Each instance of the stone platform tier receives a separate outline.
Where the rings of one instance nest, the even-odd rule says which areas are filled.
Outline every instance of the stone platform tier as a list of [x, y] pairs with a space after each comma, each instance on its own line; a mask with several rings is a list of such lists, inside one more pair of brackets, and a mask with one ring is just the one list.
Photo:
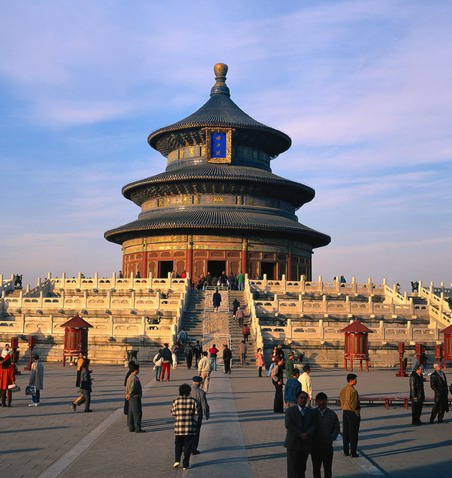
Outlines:
[[404, 342], [408, 350], [414, 349], [414, 343], [426, 344], [431, 361], [434, 362], [434, 346], [443, 342], [439, 331], [452, 322], [452, 314], [443, 289], [435, 288], [431, 283], [428, 290], [419, 282], [418, 291], [411, 296], [399, 293], [396, 286], [390, 288], [384, 279], [381, 284], [374, 284], [371, 279], [361, 285], [353, 279], [351, 283], [323, 282], [320, 277], [317, 282], [307, 281], [302, 277], [300, 281], [272, 281], [264, 279], [246, 281], [246, 291], [250, 308], [252, 328], [258, 347], [263, 347], [268, 358], [274, 345], [281, 343], [286, 349], [304, 353], [307, 360], [323, 366], [342, 367], [345, 339], [341, 330], [356, 318], [373, 331], [369, 336], [371, 366], [398, 366], [399, 360], [397, 348], [398, 342]]
[[39, 280], [36, 287], [22, 290], [13, 289], [11, 280], [3, 280], [0, 302], [0, 342], [8, 342], [12, 336], [19, 336], [21, 356], [28, 353], [27, 337], [34, 334], [37, 338], [36, 352], [51, 361], [61, 361], [64, 336], [64, 329], [59, 326], [78, 313], [93, 326], [89, 333], [90, 358], [101, 363], [119, 363], [125, 360], [127, 350], [138, 349], [141, 362], [150, 360], [163, 342], [173, 343], [181, 325], [187, 330], [192, 341], [201, 340], [205, 348], [214, 342], [218, 345], [229, 343], [236, 358], [242, 334], [232, 316], [231, 303], [236, 294], [245, 310], [245, 321], [250, 323], [252, 331], [252, 358], [256, 347], [263, 347], [267, 358], [274, 344], [281, 343], [286, 349], [305, 353], [307, 359], [323, 366], [343, 367], [344, 334], [339, 331], [356, 318], [373, 331], [369, 336], [371, 366], [396, 366], [398, 362], [397, 343], [403, 341], [409, 351], [417, 342], [426, 345], [432, 363], [434, 346], [442, 342], [441, 330], [452, 323], [452, 314], [448, 302], [448, 290], [430, 285], [429, 289], [419, 283], [418, 292], [411, 295], [398, 293], [397, 288], [388, 286], [385, 281], [376, 285], [370, 279], [363, 284], [353, 280], [349, 283], [314, 281], [294, 281], [246, 280], [245, 293], [222, 290], [222, 306], [219, 312], [212, 311], [212, 295], [215, 290], [190, 291], [188, 279], [156, 278], [137, 278], [99, 277], [85, 278], [80, 274], [75, 278], [62, 277]]
[[121, 363], [126, 359], [128, 349], [140, 350], [140, 360], [150, 360], [163, 342], [173, 343], [185, 304], [188, 287], [188, 279], [156, 278], [120, 278], [115, 275], [105, 278], [98, 277], [86, 278], [80, 274], [75, 278], [59, 277], [54, 279], [49, 275], [44, 281], [38, 280], [36, 287], [23, 290], [12, 290], [5, 286], [0, 301], [0, 342], [8, 342], [11, 337], [15, 336], [19, 337], [22, 355], [28, 351], [27, 339], [29, 335], [33, 335], [38, 339], [35, 351], [50, 361], [61, 361], [64, 341], [64, 328], [59, 327], [72, 316], [79, 314], [94, 327], [89, 332], [89, 352], [92, 359], [100, 363]]

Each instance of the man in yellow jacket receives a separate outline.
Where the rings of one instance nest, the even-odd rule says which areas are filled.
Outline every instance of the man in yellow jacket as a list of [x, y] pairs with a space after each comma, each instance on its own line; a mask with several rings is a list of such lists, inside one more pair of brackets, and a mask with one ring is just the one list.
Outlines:
[[347, 375], [347, 385], [340, 391], [340, 403], [343, 414], [343, 450], [345, 456], [350, 456], [354, 458], [359, 456], [357, 452], [358, 437], [360, 422], [360, 406], [359, 395], [354, 387], [357, 383], [357, 375], [351, 373]]

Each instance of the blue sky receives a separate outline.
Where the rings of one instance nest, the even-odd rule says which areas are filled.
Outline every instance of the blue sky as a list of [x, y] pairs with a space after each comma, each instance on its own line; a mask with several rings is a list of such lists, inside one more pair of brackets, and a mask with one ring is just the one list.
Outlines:
[[289, 134], [294, 145], [272, 163], [273, 173], [307, 184], [316, 190], [316, 198], [297, 213], [302, 223], [331, 235], [333, 243], [314, 252], [313, 273], [329, 280], [336, 275], [400, 283], [407, 288], [411, 279], [450, 283], [452, 279], [452, 87], [452, 3], [448, 1], [305, 1], [301, 2], [231, 1], [221, 9], [215, 2], [157, 1], [30, 1], [4, 2], [0, 19], [0, 273], [23, 273], [27, 282], [34, 283], [39, 276], [78, 273], [107, 275], [121, 267], [121, 248], [104, 240], [104, 231], [135, 219], [140, 210], [120, 195], [121, 186], [163, 171], [167, 162], [145, 142], [150, 132], [187, 116], [207, 101], [214, 81], [212, 66], [218, 61], [229, 64], [228, 83], [233, 101], [254, 118]]

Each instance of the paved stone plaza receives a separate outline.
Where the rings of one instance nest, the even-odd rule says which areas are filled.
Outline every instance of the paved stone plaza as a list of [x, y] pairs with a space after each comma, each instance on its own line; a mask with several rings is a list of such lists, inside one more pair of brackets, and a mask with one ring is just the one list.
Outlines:
[[[70, 402], [76, 395], [74, 367], [45, 363], [45, 389], [42, 393], [42, 404], [38, 407], [28, 407], [29, 400], [22, 391], [14, 396], [12, 408], [0, 408], [0, 477], [79, 477], [92, 476], [125, 477], [130, 475], [156, 477], [180, 476], [248, 478], [286, 476], [285, 450], [282, 446], [285, 434], [283, 416], [272, 413], [273, 388], [269, 378], [258, 378], [256, 369], [233, 369], [232, 376], [225, 376], [222, 371], [214, 372], [209, 393], [211, 419], [203, 424], [200, 445], [201, 455], [192, 457], [189, 471], [173, 470], [173, 423], [170, 413], [170, 405], [181, 383], [189, 382], [194, 373], [181, 366], [172, 372], [172, 381], [161, 383], [155, 381], [151, 366], [143, 366], [140, 376], [145, 385], [143, 404], [143, 424], [146, 434], [135, 434], [128, 431], [122, 411], [125, 367], [93, 365], [93, 413], [71, 412]], [[445, 423], [412, 428], [410, 412], [397, 403], [386, 410], [382, 404], [363, 406], [359, 450], [363, 457], [355, 459], [343, 457], [338, 439], [332, 472], [337, 477], [359, 477], [370, 476], [413, 477], [448, 476], [450, 472], [451, 425], [448, 415]], [[408, 378], [396, 378], [393, 370], [372, 370], [368, 374], [360, 371], [357, 388], [361, 394], [405, 394], [408, 388]], [[314, 392], [324, 391], [331, 397], [336, 396], [345, 382], [345, 374], [342, 370], [314, 369], [312, 373]], [[23, 372], [16, 382], [24, 389], [28, 381], [28, 372]], [[429, 405], [424, 408], [423, 420], [428, 422]], [[427, 394], [431, 396], [429, 384], [425, 383]], [[312, 476], [310, 465], [306, 476]]]

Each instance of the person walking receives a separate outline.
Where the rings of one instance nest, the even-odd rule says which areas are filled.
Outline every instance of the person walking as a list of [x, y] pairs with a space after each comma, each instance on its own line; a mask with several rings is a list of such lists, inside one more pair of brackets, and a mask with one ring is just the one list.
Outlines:
[[142, 428], [142, 387], [138, 376], [140, 369], [139, 364], [135, 363], [132, 363], [131, 368], [132, 368], [132, 372], [127, 380], [125, 395], [126, 400], [129, 402], [127, 421], [129, 432], [142, 433], [146, 432]]
[[154, 356], [153, 360], [154, 364], [155, 375], [156, 381], [160, 381], [161, 371], [162, 370], [163, 358], [161, 354], [162, 353], [162, 349], [160, 349], [158, 353]]
[[244, 341], [248, 343], [250, 334], [251, 332], [250, 327], [246, 324], [245, 324], [242, 330], [242, 334], [243, 334]]
[[352, 373], [347, 375], [347, 385], [340, 391], [340, 405], [343, 412], [343, 450], [345, 456], [350, 456], [354, 458], [359, 456], [357, 452], [358, 438], [361, 417], [360, 412], [360, 406], [359, 395], [356, 389], [354, 388], [357, 383], [357, 375]]
[[270, 360], [271, 362], [269, 368], [267, 372], [267, 376], [270, 377], [271, 375], [272, 370], [278, 361], [277, 348], [277, 346], [274, 346]]
[[216, 344], [213, 344], [211, 348], [209, 350], [210, 359], [211, 363], [211, 369], [215, 371], [217, 370], [217, 355], [219, 351], [216, 347]]
[[83, 353], [79, 353], [78, 358], [76, 364], [76, 387], [80, 387], [81, 372], [84, 359]]
[[195, 360], [195, 365], [197, 368], [197, 366], [202, 354], [202, 345], [201, 345], [199, 340], [197, 340], [193, 347], [193, 352]]
[[[137, 361], [131, 360], [128, 363], [128, 370], [125, 376], [124, 381], [124, 388], [125, 386], [126, 388], [128, 379], [132, 372], [134, 371], [133, 364], [138, 363]], [[128, 414], [129, 405], [129, 401], [126, 399], [124, 399], [123, 413], [127, 416]]]
[[85, 412], [93, 412], [90, 408], [92, 387], [92, 380], [91, 375], [92, 371], [89, 370], [89, 359], [85, 359], [82, 366], [80, 384], [80, 395], [77, 399], [73, 401], [71, 407], [73, 411], [76, 411], [76, 407], [85, 404]]
[[239, 291], [243, 291], [244, 289], [244, 283], [245, 277], [243, 273], [241, 272], [240, 271], [236, 278], [238, 289]]
[[284, 401], [287, 408], [296, 405], [296, 397], [298, 393], [302, 390], [301, 385], [298, 379], [299, 371], [296, 367], [293, 371], [293, 375], [292, 378], [288, 379], [285, 384], [284, 391]]
[[197, 418], [199, 414], [199, 407], [197, 401], [192, 397], [190, 397], [191, 389], [190, 385], [186, 384], [182, 384], [179, 388], [179, 397], [174, 400], [172, 404], [171, 413], [175, 418], [174, 430], [175, 436], [175, 460], [173, 468], [179, 468], [183, 452], [184, 455], [182, 464], [185, 471], [189, 468], [190, 457], [192, 450], [193, 437], [197, 434]]
[[283, 398], [283, 361], [284, 360], [280, 359], [272, 370], [271, 375], [272, 383], [275, 389], [274, 406], [274, 413], [284, 413]]
[[316, 428], [315, 416], [314, 411], [306, 406], [308, 397], [304, 391], [299, 391], [296, 398], [298, 404], [286, 410], [285, 420], [286, 436], [284, 446], [287, 450], [287, 478], [305, 478], [306, 465], [309, 454], [312, 448], [312, 441]]
[[419, 357], [419, 362], [422, 367], [424, 376], [427, 372], [427, 365], [428, 359], [426, 354], [425, 351], [422, 351]]
[[328, 397], [324, 392], [320, 392], [315, 397], [317, 408], [315, 409], [316, 427], [313, 439], [313, 446], [311, 452], [311, 456], [313, 468], [313, 478], [321, 478], [321, 468], [323, 464], [324, 478], [332, 478], [332, 466], [334, 450], [333, 449], [333, 444], [340, 432], [340, 426], [337, 414], [327, 406]]
[[245, 365], [246, 361], [247, 346], [244, 339], [243, 339], [239, 345], [240, 361], [241, 366]]
[[191, 343], [187, 343], [184, 348], [184, 353], [186, 361], [187, 369], [190, 370], [192, 366], [193, 356], [193, 349]]
[[211, 365], [211, 361], [209, 360], [207, 351], [202, 352], [202, 357], [198, 364], [198, 374], [202, 377], [203, 381], [200, 387], [207, 393], [209, 388], [211, 369], [212, 371]]
[[11, 356], [7, 354], [7, 355], [0, 357], [0, 379], [1, 401], [2, 407], [12, 407], [12, 392], [9, 388], [9, 386], [15, 383], [15, 375], [14, 364], [12, 364]]
[[225, 375], [226, 373], [231, 374], [231, 368], [232, 352], [226, 343], [223, 346], [223, 353], [224, 371]]
[[173, 370], [177, 369], [177, 351], [181, 349], [182, 346], [180, 342], [178, 340], [172, 347], [170, 350], [171, 352], [171, 365]]
[[430, 423], [433, 423], [438, 414], [438, 423], [443, 423], [444, 419], [444, 414], [449, 411], [448, 395], [449, 389], [448, 391], [447, 379], [445, 374], [442, 370], [442, 366], [438, 363], [434, 363], [434, 372], [430, 376], [430, 385], [434, 393], [434, 404], [431, 413], [430, 419]]
[[182, 345], [180, 346], [185, 346], [188, 340], [188, 335], [186, 331], [185, 331], [182, 327], [177, 336], [177, 341]]
[[32, 403], [27, 406], [38, 406], [40, 403], [40, 391], [44, 389], [44, 365], [39, 360], [39, 355], [34, 355], [34, 359], [31, 367], [29, 381], [29, 385], [35, 387], [35, 393], [32, 397]]
[[234, 298], [232, 305], [232, 314], [234, 318], [236, 317], [236, 313], [239, 307], [240, 307], [240, 303], [237, 298]]
[[222, 300], [221, 295], [219, 292], [218, 288], [216, 288], [216, 290], [214, 294], [212, 296], [212, 302], [214, 311], [217, 312], [220, 306], [221, 306], [221, 302]]
[[238, 324], [242, 329], [243, 325], [244, 317], [244, 312], [243, 310], [239, 305], [236, 311], [235, 316], [235, 317], [238, 322]]
[[306, 364], [306, 365], [303, 366], [303, 373], [300, 375], [298, 380], [300, 381], [303, 392], [304, 391], [308, 394], [309, 400], [308, 404], [311, 404], [313, 397], [312, 383], [310, 375], [310, 366]]
[[290, 379], [293, 377], [294, 367], [294, 355], [295, 354], [291, 353], [288, 355], [288, 359], [286, 362], [285, 367], [286, 379]]
[[191, 390], [191, 395], [198, 403], [198, 411], [196, 435], [195, 434], [193, 438], [192, 449], [192, 454], [196, 455], [200, 453], [198, 449], [200, 434], [202, 424], [204, 417], [207, 421], [210, 416], [210, 410], [208, 402], [206, 393], [200, 388], [202, 381], [202, 377], [198, 376], [194, 376], [192, 385]]
[[264, 358], [261, 347], [257, 349], [256, 358], [256, 362], [258, 369], [258, 376], [261, 377], [262, 377], [262, 370], [264, 366], [265, 368]]
[[410, 398], [412, 405], [412, 425], [416, 426], [424, 424], [420, 419], [422, 412], [423, 405], [425, 400], [424, 385], [423, 373], [422, 366], [418, 363], [414, 371], [412, 371], [409, 378], [410, 394]]
[[172, 354], [169, 348], [169, 344], [168, 343], [164, 343], [164, 347], [161, 352], [161, 355], [163, 359], [162, 364], [162, 370], [160, 380], [163, 381], [165, 377], [165, 371], [167, 376], [167, 381], [171, 380], [170, 379], [170, 372], [172, 360]]

